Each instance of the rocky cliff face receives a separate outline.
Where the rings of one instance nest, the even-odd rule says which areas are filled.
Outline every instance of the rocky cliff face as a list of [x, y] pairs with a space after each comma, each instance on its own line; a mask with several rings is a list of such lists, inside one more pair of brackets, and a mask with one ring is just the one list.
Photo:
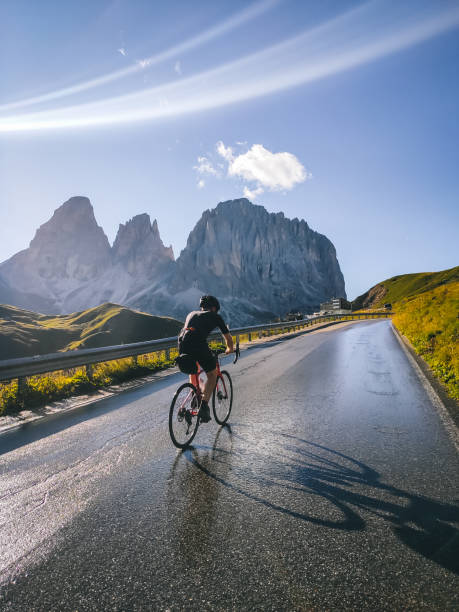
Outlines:
[[287, 219], [282, 213], [272, 214], [244, 199], [220, 203], [215, 209], [205, 211], [190, 235], [186, 247], [175, 262], [171, 247], [165, 247], [160, 237], [156, 220], [152, 224], [147, 214], [138, 215], [120, 227], [112, 248], [103, 231], [97, 224], [91, 204], [87, 198], [71, 198], [55, 212], [53, 217], [38, 230], [29, 247], [0, 265], [0, 300], [11, 301], [16, 305], [54, 313], [69, 313], [110, 301], [158, 314], [183, 318], [190, 309], [195, 308], [202, 293], [212, 293], [221, 298], [224, 313], [232, 326], [265, 320], [293, 309], [302, 311], [316, 309], [320, 302], [333, 296], [345, 296], [344, 282], [332, 243], [324, 236], [310, 229], [305, 221]]
[[305, 220], [287, 219], [283, 213], [270, 214], [261, 206], [254, 206], [246, 198], [220, 203], [215, 209], [205, 211], [189, 237], [187, 244], [177, 261], [177, 269], [169, 288], [170, 293], [179, 296], [193, 288], [199, 292], [213, 292], [221, 298], [232, 320], [239, 309], [239, 319], [249, 320], [263, 313], [284, 313], [290, 310], [310, 310], [318, 307], [319, 303], [332, 296], [345, 296], [344, 280], [337, 260], [334, 246], [326, 237], [310, 229]]

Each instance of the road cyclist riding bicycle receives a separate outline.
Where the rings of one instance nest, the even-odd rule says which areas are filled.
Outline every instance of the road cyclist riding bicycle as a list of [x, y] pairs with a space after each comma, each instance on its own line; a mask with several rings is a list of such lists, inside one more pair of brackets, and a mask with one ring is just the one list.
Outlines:
[[178, 340], [179, 356], [176, 361], [183, 372], [190, 374], [190, 383], [193, 383], [197, 362], [206, 374], [207, 378], [200, 400], [199, 413], [200, 422], [205, 423], [211, 421], [209, 405], [209, 401], [217, 383], [217, 359], [207, 343], [207, 337], [217, 327], [223, 335], [226, 343], [225, 355], [234, 352], [233, 340], [223, 319], [218, 312], [220, 308], [220, 303], [216, 297], [209, 295], [203, 295], [200, 299], [200, 310], [190, 312], [186, 318], [184, 326], [180, 333]]

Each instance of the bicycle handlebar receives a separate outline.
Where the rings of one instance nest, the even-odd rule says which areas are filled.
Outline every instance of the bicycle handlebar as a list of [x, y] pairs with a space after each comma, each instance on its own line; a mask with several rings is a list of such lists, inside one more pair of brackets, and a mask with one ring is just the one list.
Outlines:
[[[233, 361], [233, 364], [235, 364], [238, 360], [240, 356], [240, 353], [239, 342], [237, 342], [236, 345], [234, 352], [235, 353], [235, 357]], [[220, 355], [225, 354], [226, 351], [223, 349], [219, 350], [217, 350], [213, 351], [216, 357], [217, 357]]]

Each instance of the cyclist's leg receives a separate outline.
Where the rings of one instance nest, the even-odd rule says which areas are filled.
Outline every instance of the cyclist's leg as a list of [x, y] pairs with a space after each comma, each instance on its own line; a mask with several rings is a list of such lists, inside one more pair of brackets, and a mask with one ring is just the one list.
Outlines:
[[197, 390], [199, 394], [199, 392], [202, 394], [204, 390], [202, 382], [197, 374], [193, 374], [189, 375], [189, 381]]
[[203, 393], [203, 400], [208, 403], [215, 387], [217, 378], [217, 370], [215, 367], [212, 371], [206, 372], [207, 379], [205, 385]]
[[217, 371], [216, 366], [217, 364], [215, 355], [207, 345], [200, 348], [197, 358], [197, 360], [204, 371], [205, 371], [207, 378], [203, 391], [203, 400], [208, 403], [215, 387], [217, 376]]

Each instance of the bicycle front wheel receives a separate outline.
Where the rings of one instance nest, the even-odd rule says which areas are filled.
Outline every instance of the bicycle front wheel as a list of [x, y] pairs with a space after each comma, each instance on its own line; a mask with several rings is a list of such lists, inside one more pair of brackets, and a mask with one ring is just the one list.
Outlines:
[[225, 424], [229, 418], [232, 407], [233, 399], [233, 390], [231, 378], [227, 371], [222, 371], [219, 377], [218, 375], [216, 386], [214, 390], [212, 400], [214, 417], [217, 423], [221, 425]]
[[170, 436], [174, 445], [179, 448], [185, 448], [190, 445], [196, 434], [199, 424], [198, 411], [199, 413], [199, 402], [196, 388], [190, 383], [185, 383], [179, 387], [174, 396], [170, 407], [169, 416], [169, 428]]

